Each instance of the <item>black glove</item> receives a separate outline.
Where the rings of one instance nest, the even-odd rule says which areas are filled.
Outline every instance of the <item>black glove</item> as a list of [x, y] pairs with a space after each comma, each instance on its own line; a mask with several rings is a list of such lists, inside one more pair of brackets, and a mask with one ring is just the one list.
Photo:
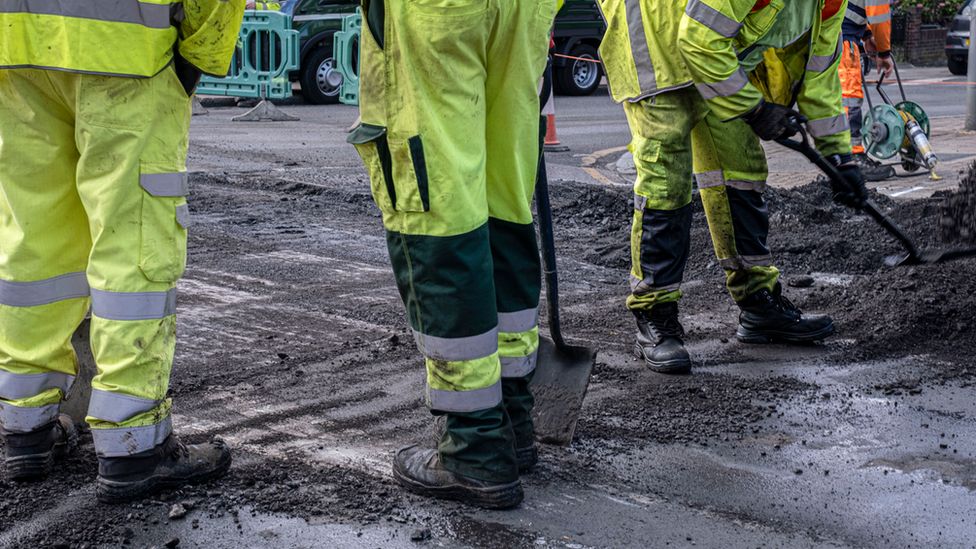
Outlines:
[[763, 140], [775, 140], [789, 138], [797, 133], [796, 125], [806, 121], [804, 117], [794, 110], [778, 104], [761, 101], [759, 105], [747, 113], [742, 115], [742, 119], [748, 123], [756, 134]]
[[835, 202], [858, 210], [862, 208], [867, 197], [867, 192], [861, 171], [850, 155], [833, 155], [827, 159], [837, 168], [846, 184], [830, 179], [831, 187], [834, 194], [833, 198]]

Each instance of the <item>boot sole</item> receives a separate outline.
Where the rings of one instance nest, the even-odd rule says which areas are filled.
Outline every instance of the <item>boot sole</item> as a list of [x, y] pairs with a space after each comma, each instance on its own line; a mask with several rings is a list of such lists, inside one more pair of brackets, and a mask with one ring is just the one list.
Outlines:
[[687, 374], [691, 372], [692, 364], [690, 359], [677, 359], [666, 361], [655, 361], [648, 357], [643, 348], [639, 343], [635, 343], [635, 351], [638, 357], [644, 360], [645, 364], [653, 371], [664, 374], [675, 375]]
[[834, 334], [836, 330], [832, 322], [820, 330], [806, 334], [801, 335], [772, 331], [758, 331], [739, 326], [736, 333], [736, 338], [743, 343], [756, 344], [766, 344], [780, 342], [801, 344], [818, 342]]
[[459, 501], [487, 509], [495, 509], [500, 510], [513, 508], [519, 505], [524, 497], [520, 481], [503, 484], [490, 488], [483, 488], [475, 489], [458, 484], [447, 486], [439, 486], [435, 487], [422, 484], [411, 478], [394, 465], [393, 471], [394, 477], [401, 486], [410, 492], [422, 496]]
[[98, 502], [110, 504], [124, 503], [139, 499], [163, 490], [176, 488], [187, 485], [202, 483], [219, 478], [226, 474], [231, 465], [232, 459], [229, 454], [226, 459], [218, 464], [213, 470], [201, 474], [183, 478], [176, 478], [161, 476], [152, 476], [143, 480], [130, 482], [114, 481], [98, 477], [96, 484], [96, 491]]
[[8, 473], [8, 478], [15, 482], [29, 482], [43, 480], [49, 475], [55, 463], [67, 457], [77, 447], [77, 431], [70, 431], [65, 442], [56, 445], [49, 451], [45, 453], [5, 458], [5, 463]]

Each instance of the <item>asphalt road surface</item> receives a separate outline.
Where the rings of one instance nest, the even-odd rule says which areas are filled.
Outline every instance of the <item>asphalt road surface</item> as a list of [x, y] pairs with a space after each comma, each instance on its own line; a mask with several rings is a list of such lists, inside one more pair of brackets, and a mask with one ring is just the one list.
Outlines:
[[[98, 505], [91, 485], [96, 470], [89, 436], [74, 457], [43, 483], [17, 486], [0, 479], [0, 547], [453, 547], [976, 547], [976, 380], [974, 324], [976, 269], [971, 263], [893, 270], [879, 266], [894, 246], [866, 220], [836, 207], [810, 182], [815, 172], [793, 159], [771, 159], [774, 174], [793, 174], [795, 181], [776, 180], [770, 195], [774, 249], [786, 280], [791, 298], [801, 307], [833, 314], [840, 333], [820, 346], [747, 346], [734, 341], [736, 314], [710, 250], [699, 210], [681, 310], [697, 366], [692, 376], [670, 377], [653, 373], [632, 357], [632, 320], [622, 304], [627, 292], [627, 236], [632, 201], [627, 179], [613, 167], [620, 153], [595, 153], [624, 146], [628, 139], [620, 108], [599, 96], [558, 100], [559, 132], [570, 151], [550, 156], [566, 329], [571, 339], [597, 347], [600, 354], [575, 441], [568, 448], [543, 447], [539, 469], [524, 478], [527, 500], [514, 512], [487, 512], [406, 495], [390, 479], [391, 453], [402, 444], [434, 438], [434, 423], [421, 402], [424, 370], [409, 336], [391, 272], [378, 213], [371, 201], [366, 176], [344, 132], [356, 118], [355, 108], [283, 105], [300, 123], [231, 123], [243, 109], [217, 106], [193, 121], [190, 158], [192, 214], [189, 268], [179, 287], [179, 342], [172, 383], [176, 429], [193, 439], [219, 434], [235, 448], [235, 463], [227, 479], [119, 507]], [[921, 237], [931, 241], [940, 202], [920, 192], [880, 202]], [[921, 84], [929, 111], [957, 115], [959, 87]], [[942, 143], [964, 142], [950, 115]], [[958, 170], [946, 170], [945, 189], [959, 184]]]

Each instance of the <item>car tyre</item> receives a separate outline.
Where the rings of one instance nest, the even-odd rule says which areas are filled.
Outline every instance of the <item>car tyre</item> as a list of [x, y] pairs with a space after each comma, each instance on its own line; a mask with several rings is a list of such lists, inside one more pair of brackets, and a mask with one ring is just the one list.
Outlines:
[[581, 59], [567, 59], [567, 65], [556, 68], [555, 83], [555, 90], [559, 95], [579, 96], [592, 95], [599, 86], [603, 76], [602, 65], [598, 63], [599, 57], [597, 50], [588, 44], [578, 44], [570, 51], [569, 56]]
[[964, 58], [958, 57], [949, 57], [947, 60], [948, 70], [954, 75], [963, 75], [967, 74], [967, 70], [968, 60]]
[[333, 104], [339, 102], [340, 87], [330, 83], [330, 76], [336, 76], [331, 72], [336, 71], [336, 64], [333, 54], [333, 48], [331, 44], [325, 44], [312, 51], [307, 57], [302, 66], [300, 76], [301, 91], [307, 102], [314, 104]]

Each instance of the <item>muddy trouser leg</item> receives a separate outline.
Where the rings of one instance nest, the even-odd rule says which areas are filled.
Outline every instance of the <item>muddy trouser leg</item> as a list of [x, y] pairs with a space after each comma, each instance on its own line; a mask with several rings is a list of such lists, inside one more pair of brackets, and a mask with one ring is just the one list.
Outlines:
[[75, 145], [73, 114], [62, 103], [45, 70], [0, 70], [0, 196], [0, 430], [9, 433], [31, 432], [53, 421], [58, 414], [60, 402], [73, 381], [78, 365], [69, 339], [89, 308], [89, 291], [85, 270], [91, 245], [85, 212], [75, 187], [75, 169], [78, 157]]
[[681, 296], [680, 286], [690, 247], [692, 168], [691, 131], [705, 111], [702, 102], [693, 87], [664, 93], [635, 103], [623, 103], [632, 135], [631, 149], [637, 171], [634, 189], [634, 213], [631, 237], [631, 292], [626, 305], [632, 310], [648, 310], [658, 304], [677, 301]]
[[857, 154], [865, 152], [862, 136], [862, 105], [864, 100], [862, 82], [862, 68], [859, 47], [855, 41], [845, 40], [843, 44], [843, 48], [839, 71], [842, 87], [842, 98], [843, 104], [848, 114], [851, 136], [852, 153]]
[[[529, 209], [536, 170], [538, 103], [536, 85], [544, 67], [551, 13], [541, 2], [475, 2], [449, 10], [419, 3], [387, 1], [381, 22], [375, 11], [368, 13], [369, 31], [362, 40], [361, 93], [362, 125], [350, 136], [369, 170], [374, 199], [383, 213], [392, 264], [411, 327], [427, 365], [428, 403], [434, 414], [446, 414], [446, 430], [439, 447], [442, 464], [454, 472], [491, 482], [509, 482], [518, 478], [513, 425], [503, 403], [501, 350], [507, 359], [526, 358], [531, 366], [538, 331], [524, 322], [538, 304], [538, 266], [526, 260], [529, 247], [535, 255], [534, 241], [526, 240], [531, 228]], [[496, 294], [497, 285], [520, 284], [532, 278], [528, 291], [505, 287], [501, 295]]]
[[762, 194], [767, 174], [765, 155], [758, 139], [748, 126], [740, 120], [724, 122], [710, 113], [693, 129], [694, 168], [716, 255], [726, 274], [726, 286], [736, 302], [763, 288], [772, 290], [778, 281], [779, 271], [771, 263], [771, 255], [766, 243], [769, 228], [768, 211]]
[[176, 283], [185, 270], [189, 215], [187, 202], [188, 184], [185, 170], [191, 102], [173, 68], [168, 68], [152, 78], [140, 79], [80, 75], [74, 78], [78, 144], [78, 191], [88, 213], [93, 246], [87, 272], [92, 294], [91, 346], [98, 370], [93, 382], [87, 421], [91, 426], [97, 455], [103, 458], [121, 457], [148, 450], [162, 443], [171, 434], [170, 401], [167, 397], [176, 339]]

